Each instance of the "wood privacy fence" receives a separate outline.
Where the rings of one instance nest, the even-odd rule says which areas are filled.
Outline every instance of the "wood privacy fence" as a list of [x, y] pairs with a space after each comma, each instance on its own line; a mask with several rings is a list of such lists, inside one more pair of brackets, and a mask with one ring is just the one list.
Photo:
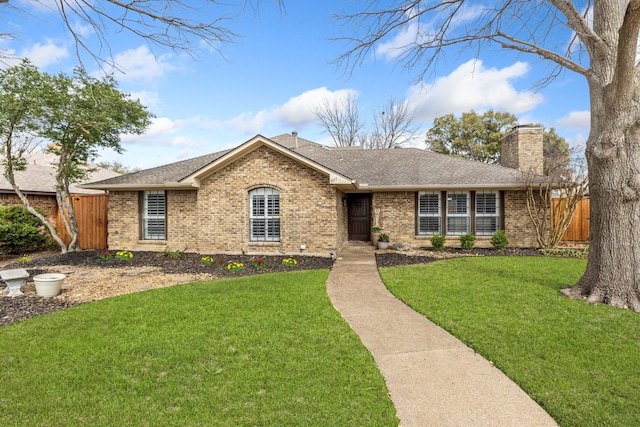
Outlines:
[[[561, 241], [568, 242], [588, 242], [590, 233], [590, 198], [583, 198], [578, 204], [571, 222], [563, 236]], [[562, 202], [562, 199], [553, 199], [553, 205], [554, 209], [558, 204]]]
[[[107, 243], [108, 195], [101, 194], [93, 195], [87, 195], [73, 194], [73, 206], [78, 225], [78, 241], [80, 249], [107, 249]], [[59, 236], [68, 244], [71, 240], [65, 229], [62, 219], [58, 212], [56, 220], [56, 225]]]

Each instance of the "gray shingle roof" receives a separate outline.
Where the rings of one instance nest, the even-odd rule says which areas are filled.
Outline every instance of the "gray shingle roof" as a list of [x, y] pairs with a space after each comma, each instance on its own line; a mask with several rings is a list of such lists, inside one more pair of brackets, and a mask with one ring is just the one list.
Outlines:
[[108, 185], [125, 185], [127, 184], [144, 186], [147, 185], [162, 185], [169, 182], [178, 182], [188, 176], [213, 162], [231, 150], [226, 150], [219, 152], [213, 153], [190, 159], [152, 168], [139, 171], [113, 178], [100, 181], [92, 182], [91, 186]]
[[[367, 150], [351, 147], [345, 148], [329, 147], [289, 134], [269, 138], [270, 141], [307, 159], [311, 162], [356, 182], [361, 187], [366, 185], [370, 188], [401, 187], [420, 188], [451, 188], [472, 187], [476, 188], [523, 187], [526, 181], [525, 174], [515, 169], [473, 161], [413, 148]], [[206, 167], [233, 150], [227, 150], [92, 183], [91, 187], [110, 186], [160, 186], [170, 182], [176, 183]]]

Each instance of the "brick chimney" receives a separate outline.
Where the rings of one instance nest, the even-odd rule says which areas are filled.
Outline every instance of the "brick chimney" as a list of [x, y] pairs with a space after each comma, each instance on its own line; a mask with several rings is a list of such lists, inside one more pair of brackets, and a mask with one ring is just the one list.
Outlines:
[[524, 172], [531, 172], [541, 175], [543, 174], [543, 135], [544, 131], [542, 127], [524, 126], [515, 126], [512, 131], [501, 140], [501, 165], [504, 166], [518, 169]]

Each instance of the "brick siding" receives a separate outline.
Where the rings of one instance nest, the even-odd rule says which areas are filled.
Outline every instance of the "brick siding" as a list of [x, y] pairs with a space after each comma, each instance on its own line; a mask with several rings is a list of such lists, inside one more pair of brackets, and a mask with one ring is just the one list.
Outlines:
[[[34, 208], [39, 209], [48, 220], [55, 224], [57, 213], [57, 204], [55, 195], [26, 195], [29, 202]], [[8, 193], [0, 193], [0, 206], [19, 206], [24, 207], [23, 203], [16, 194]]]

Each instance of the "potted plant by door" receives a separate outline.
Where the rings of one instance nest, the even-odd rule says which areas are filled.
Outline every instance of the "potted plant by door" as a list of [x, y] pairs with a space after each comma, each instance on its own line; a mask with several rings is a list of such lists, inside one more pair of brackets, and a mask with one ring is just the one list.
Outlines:
[[372, 243], [374, 247], [377, 247], [378, 240], [382, 229], [379, 225], [375, 225], [372, 229], [372, 233], [371, 237]]
[[43, 274], [35, 275], [33, 278], [35, 284], [36, 290], [37, 295], [48, 298], [57, 296], [60, 292], [62, 284], [66, 276], [60, 273], [47, 273]]
[[389, 245], [389, 235], [385, 233], [383, 233], [379, 235], [378, 242], [378, 248], [381, 249], [387, 249]]

